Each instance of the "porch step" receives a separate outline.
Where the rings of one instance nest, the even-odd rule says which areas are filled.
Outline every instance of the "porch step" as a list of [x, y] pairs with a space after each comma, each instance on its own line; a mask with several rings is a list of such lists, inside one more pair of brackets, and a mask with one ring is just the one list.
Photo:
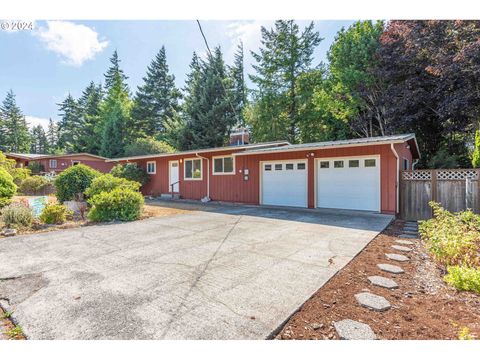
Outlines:
[[165, 194], [161, 194], [160, 197], [162, 199], [169, 200], [173, 199], [177, 200], [180, 199], [180, 194], [178, 193], [174, 193], [172, 198], [172, 194], [170, 193], [163, 193]]

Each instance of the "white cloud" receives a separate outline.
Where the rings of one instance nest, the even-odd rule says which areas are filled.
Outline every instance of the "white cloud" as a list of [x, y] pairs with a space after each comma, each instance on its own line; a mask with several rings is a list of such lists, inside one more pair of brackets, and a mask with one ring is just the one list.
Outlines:
[[243, 43], [245, 56], [249, 55], [251, 50], [257, 52], [261, 45], [261, 27], [263, 26], [269, 29], [274, 26], [274, 21], [253, 20], [249, 21], [235, 21], [227, 25], [227, 34], [232, 40], [232, 45], [226, 55], [227, 58], [233, 58], [233, 55], [237, 49], [237, 45], [241, 42]]
[[34, 127], [34, 126], [41, 125], [46, 131], [48, 128], [49, 119], [32, 116], [27, 116], [29, 115], [25, 116], [27, 123], [30, 129]]
[[67, 64], [75, 66], [80, 66], [86, 61], [94, 58], [96, 54], [104, 50], [108, 46], [108, 41], [99, 39], [99, 34], [94, 30], [87, 26], [67, 21], [47, 21], [47, 27], [40, 27], [35, 34], [46, 44], [46, 48], [60, 55]]

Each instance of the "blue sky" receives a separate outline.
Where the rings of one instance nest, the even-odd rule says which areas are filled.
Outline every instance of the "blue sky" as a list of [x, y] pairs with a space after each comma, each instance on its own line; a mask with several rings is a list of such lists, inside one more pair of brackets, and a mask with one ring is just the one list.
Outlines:
[[[4, 98], [8, 90], [12, 88], [17, 97], [17, 102], [26, 116], [30, 124], [46, 124], [48, 117], [58, 120], [58, 104], [69, 92], [77, 98], [90, 81], [103, 82], [103, 75], [109, 65], [109, 58], [114, 50], [117, 49], [132, 92], [141, 84], [147, 66], [163, 44], [166, 48], [167, 59], [171, 72], [175, 75], [177, 85], [182, 88], [193, 51], [203, 56], [206, 50], [195, 20], [187, 21], [68, 21], [64, 21], [35, 21], [34, 30], [12, 31], [0, 31], [0, 99]], [[220, 45], [224, 53], [226, 62], [231, 63], [238, 43], [242, 39], [245, 49], [245, 65], [247, 74], [252, 72], [250, 50], [257, 51], [260, 45], [260, 26], [272, 27], [273, 21], [255, 20], [235, 21], [202, 21], [202, 26], [210, 46]], [[316, 29], [324, 39], [315, 52], [315, 62], [326, 61], [326, 53], [340, 27], [348, 27], [353, 21], [323, 21], [315, 21]], [[297, 21], [300, 25], [305, 26], [309, 21]]]

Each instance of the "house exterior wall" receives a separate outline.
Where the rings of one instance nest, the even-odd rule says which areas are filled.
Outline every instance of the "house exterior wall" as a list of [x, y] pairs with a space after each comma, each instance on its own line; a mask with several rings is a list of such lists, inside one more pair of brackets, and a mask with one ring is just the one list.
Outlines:
[[[231, 154], [242, 150], [225, 150], [198, 154], [208, 159], [202, 159], [202, 180], [184, 180], [184, 159], [196, 158], [195, 154], [176, 155], [131, 161], [146, 169], [147, 161], [156, 161], [156, 174], [150, 176], [150, 182], [141, 189], [144, 194], [156, 196], [165, 193], [170, 193], [169, 184], [169, 161], [179, 161], [179, 193], [182, 198], [197, 200], [207, 196], [207, 166], [209, 166], [210, 198], [215, 201], [237, 202], [249, 204], [260, 204], [260, 186], [261, 172], [260, 165], [262, 161], [289, 160], [307, 160], [308, 182], [308, 208], [314, 208], [316, 201], [316, 173], [317, 159], [322, 158], [380, 155], [380, 172], [381, 212], [391, 214], [396, 213], [397, 189], [397, 161], [389, 144], [385, 145], [375, 145], [344, 147], [306, 151], [299, 151], [281, 152], [266, 154], [254, 154], [246, 156], [236, 156], [234, 162], [235, 173], [230, 175], [213, 175], [213, 157]], [[411, 168], [412, 160], [412, 155], [406, 143], [394, 145], [401, 161], [403, 157], [407, 158]], [[245, 169], [249, 169], [248, 180], [244, 179]]]
[[[106, 173], [110, 171], [115, 164], [109, 162], [105, 162], [105, 160], [93, 157], [86, 155], [78, 155], [80, 156], [57, 157], [36, 159], [28, 160], [10, 156], [7, 158], [15, 159], [17, 167], [26, 167], [31, 163], [36, 162], [42, 164], [45, 172], [60, 172], [64, 170], [72, 165], [74, 161], [78, 161], [83, 164], [93, 168], [101, 172]], [[57, 159], [57, 168], [50, 168], [50, 159]]]

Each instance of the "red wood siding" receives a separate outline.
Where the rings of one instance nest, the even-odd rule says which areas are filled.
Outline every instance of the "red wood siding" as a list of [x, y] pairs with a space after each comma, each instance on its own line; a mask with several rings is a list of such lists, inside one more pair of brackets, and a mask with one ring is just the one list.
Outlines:
[[[250, 204], [260, 204], [260, 161], [291, 160], [299, 160], [306, 159], [308, 164], [308, 207], [315, 208], [315, 183], [316, 159], [321, 158], [376, 155], [380, 155], [380, 164], [381, 212], [385, 213], [394, 214], [396, 210], [397, 168], [396, 159], [389, 145], [369, 145], [338, 148], [323, 149], [312, 151], [305, 151], [283, 152], [235, 157], [235, 175], [213, 175], [213, 163], [212, 158], [216, 156], [227, 155], [240, 151], [234, 149], [199, 154], [209, 160], [203, 159], [203, 180], [189, 181], [184, 179], [184, 159], [195, 158], [195, 155], [175, 155], [164, 157], [145, 159], [136, 162], [145, 169], [147, 161], [156, 161], [156, 175], [150, 175], [151, 181], [141, 189], [144, 194], [155, 196], [164, 193], [169, 193], [169, 161], [179, 160], [180, 197], [187, 199], [201, 199], [207, 195], [207, 163], [209, 164], [210, 184], [210, 198], [215, 201], [239, 202]], [[395, 146], [400, 158], [407, 157], [411, 166], [412, 156], [406, 144], [396, 144]], [[249, 172], [248, 180], [244, 180], [244, 172], [247, 168]]]

